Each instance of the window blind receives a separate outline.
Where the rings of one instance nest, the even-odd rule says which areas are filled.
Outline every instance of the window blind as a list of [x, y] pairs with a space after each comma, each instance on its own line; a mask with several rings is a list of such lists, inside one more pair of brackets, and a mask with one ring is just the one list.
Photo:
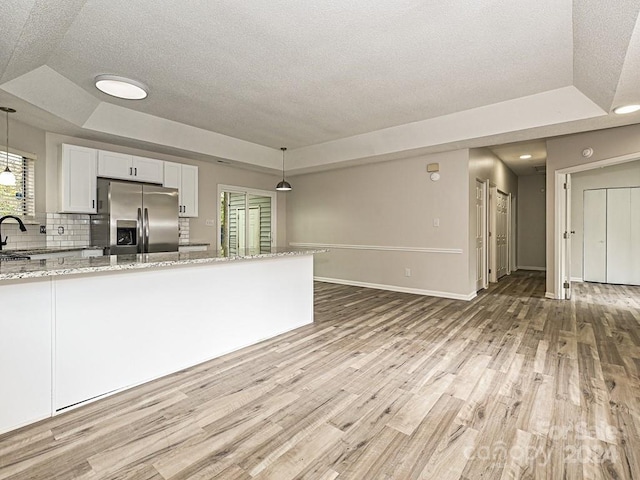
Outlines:
[[[14, 215], [24, 217], [30, 217], [35, 215], [35, 173], [34, 160], [10, 153], [8, 164], [10, 169], [14, 174], [16, 178], [15, 185], [0, 185], [0, 215]], [[6, 152], [0, 151], [0, 171], [4, 170], [6, 166], [7, 156]]]

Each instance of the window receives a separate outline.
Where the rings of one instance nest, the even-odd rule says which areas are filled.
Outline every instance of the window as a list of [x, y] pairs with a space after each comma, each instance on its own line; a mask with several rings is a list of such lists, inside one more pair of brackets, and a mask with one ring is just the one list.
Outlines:
[[271, 192], [219, 185], [219, 216], [220, 233], [218, 239], [218, 248], [225, 255], [264, 253], [271, 252], [272, 242], [275, 237], [275, 194]]
[[[9, 167], [16, 177], [16, 184], [11, 186], [0, 185], [0, 215], [33, 216], [35, 213], [35, 180], [34, 161], [35, 160], [9, 153]], [[6, 166], [7, 153], [0, 150], [0, 169], [4, 170]]]

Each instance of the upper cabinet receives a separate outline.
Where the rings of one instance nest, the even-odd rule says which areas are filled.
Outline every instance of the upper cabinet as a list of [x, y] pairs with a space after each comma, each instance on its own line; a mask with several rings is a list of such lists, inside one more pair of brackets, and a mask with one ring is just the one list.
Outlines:
[[119, 179], [162, 184], [164, 175], [163, 170], [163, 162], [159, 160], [100, 150], [98, 153], [98, 176]]
[[98, 153], [96, 149], [63, 144], [61, 159], [59, 167], [60, 183], [59, 211], [66, 213], [96, 213], [96, 184]]
[[153, 159], [71, 145], [63, 144], [59, 169], [60, 179], [59, 211], [63, 213], [81, 213], [92, 214], [97, 212], [97, 177], [103, 177], [159, 184], [179, 190], [179, 217], [198, 217], [198, 167], [170, 162], [165, 162]]
[[163, 186], [173, 188], [179, 188], [179, 217], [198, 217], [198, 167], [194, 166], [169, 162], [164, 162], [164, 179]]

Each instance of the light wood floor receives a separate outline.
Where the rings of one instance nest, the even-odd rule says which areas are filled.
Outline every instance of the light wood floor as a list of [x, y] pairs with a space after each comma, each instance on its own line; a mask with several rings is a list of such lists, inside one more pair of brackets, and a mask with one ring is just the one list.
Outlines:
[[316, 324], [0, 437], [0, 479], [266, 479], [502, 479], [521, 478], [570, 479], [640, 479], [640, 288], [578, 283], [572, 302], [544, 300], [544, 279], [540, 273], [517, 272], [474, 300], [466, 302], [326, 284], [316, 284]]

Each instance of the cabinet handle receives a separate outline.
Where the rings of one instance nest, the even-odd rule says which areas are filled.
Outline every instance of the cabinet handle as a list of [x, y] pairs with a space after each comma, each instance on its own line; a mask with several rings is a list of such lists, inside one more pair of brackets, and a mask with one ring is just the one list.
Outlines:
[[134, 175], [133, 174], [133, 169], [134, 168], [130, 167], [130, 176]]
[[134, 170], [134, 176], [137, 176], [137, 167], [135, 167]]
[[186, 206], [183, 206], [183, 213], [186, 213]]
[[92, 208], [95, 208], [95, 200], [92, 200]]

